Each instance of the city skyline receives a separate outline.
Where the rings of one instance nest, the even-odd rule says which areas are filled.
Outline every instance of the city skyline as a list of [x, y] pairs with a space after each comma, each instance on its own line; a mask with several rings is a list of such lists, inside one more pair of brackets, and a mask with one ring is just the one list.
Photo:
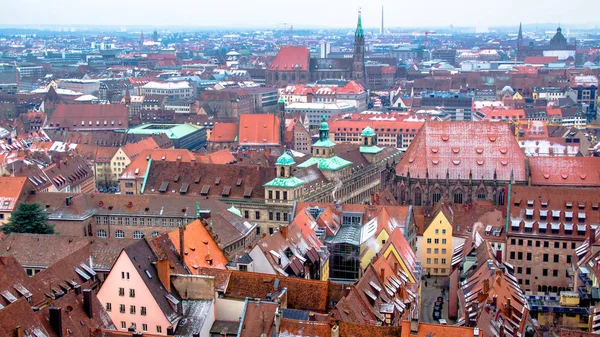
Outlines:
[[[450, 3], [436, 0], [425, 3], [398, 3], [386, 0], [367, 5], [359, 0], [318, 2], [311, 0], [301, 3], [289, 3], [266, 0], [250, 2], [234, 0], [224, 8], [218, 3], [199, 3], [188, 0], [179, 1], [177, 7], [152, 6], [137, 1], [121, 2], [110, 0], [98, 3], [69, 0], [54, 3], [50, 7], [40, 0], [24, 0], [6, 5], [0, 17], [3, 27], [70, 26], [110, 26], [125, 27], [150, 25], [157, 27], [174, 26], [178, 27], [245, 28], [318, 28], [349, 28], [355, 22], [357, 11], [361, 9], [365, 28], [379, 28], [381, 20], [381, 6], [385, 7], [385, 27], [443, 27], [452, 25], [456, 27], [475, 27], [482, 30], [492, 26], [514, 26], [522, 22], [530, 24], [556, 22], [564, 26], [579, 25], [596, 26], [594, 14], [600, 9], [600, 3], [577, 0], [570, 2], [572, 8], [586, 8], [585, 11], [567, 11], [559, 0], [549, 0], [544, 3], [544, 11], [540, 11], [536, 1], [509, 1], [501, 4], [506, 14], [497, 15], [499, 6], [491, 2], [479, 2], [471, 0], [460, 0]], [[25, 15], [36, 20], [23, 19]]]

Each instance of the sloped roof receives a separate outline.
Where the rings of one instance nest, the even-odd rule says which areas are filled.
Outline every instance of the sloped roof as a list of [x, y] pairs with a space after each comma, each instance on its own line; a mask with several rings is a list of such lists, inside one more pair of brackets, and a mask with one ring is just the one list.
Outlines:
[[235, 142], [238, 137], [238, 129], [239, 123], [216, 123], [213, 127], [209, 140], [209, 142], [218, 143], [224, 143]]
[[6, 211], [10, 212], [16, 208], [17, 202], [22, 194], [27, 182], [27, 177], [0, 177], [0, 197], [0, 211]]
[[4, 240], [0, 242], [0, 256], [14, 256], [23, 267], [37, 267], [41, 269], [46, 268], [60, 260], [68, 256], [89, 244], [89, 239], [82, 237], [76, 237], [57, 235], [37, 234], [15, 233], [10, 233]]
[[[201, 220], [195, 220], [185, 226], [184, 234], [184, 243], [185, 255], [183, 259], [186, 265], [192, 274], [198, 274], [198, 268], [203, 267], [209, 267], [221, 269], [225, 269], [226, 264], [229, 262]], [[173, 243], [173, 246], [179, 249], [180, 245], [180, 230], [178, 229], [168, 233], [169, 237]]]
[[283, 71], [295, 71], [299, 70], [303, 71], [307, 71], [309, 67], [309, 60], [310, 54], [309, 50], [305, 47], [282, 47], [272, 61], [268, 69], [270, 70]]
[[254, 145], [279, 145], [281, 142], [279, 129], [280, 125], [280, 121], [278, 116], [274, 114], [242, 114], [240, 116], [238, 144], [251, 146]]
[[83, 130], [120, 129], [127, 129], [128, 123], [128, 111], [126, 105], [114, 104], [61, 104], [56, 107], [52, 115], [49, 119], [47, 127], [52, 128], [68, 128], [76, 130]]
[[579, 157], [557, 156], [547, 157], [539, 156], [529, 157], [529, 163], [531, 178], [531, 184], [541, 186], [575, 186], [600, 187], [600, 157]]
[[445, 179], [448, 173], [449, 179], [468, 179], [470, 175], [474, 179], [494, 180], [495, 174], [498, 181], [511, 181], [511, 177], [516, 181], [522, 182], [527, 181], [525, 157], [511, 131], [508, 124], [489, 122], [428, 122], [420, 130], [411, 143], [404, 156], [396, 166], [396, 175], [406, 177], [410, 173], [410, 177], [424, 179], [428, 173], [430, 179]]

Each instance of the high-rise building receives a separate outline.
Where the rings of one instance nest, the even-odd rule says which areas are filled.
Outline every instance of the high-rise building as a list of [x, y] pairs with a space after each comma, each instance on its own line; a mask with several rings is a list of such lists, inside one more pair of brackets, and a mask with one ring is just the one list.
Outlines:
[[325, 41], [321, 41], [319, 45], [320, 58], [322, 58], [323, 59], [328, 57], [328, 55], [331, 51], [331, 46], [330, 42]]

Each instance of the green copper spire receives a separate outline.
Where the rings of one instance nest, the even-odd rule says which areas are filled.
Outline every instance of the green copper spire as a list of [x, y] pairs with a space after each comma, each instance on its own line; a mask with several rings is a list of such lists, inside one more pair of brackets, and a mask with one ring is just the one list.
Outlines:
[[361, 9], [359, 9], [358, 13], [358, 17], [357, 28], [355, 34], [355, 36], [364, 36], [364, 31], [362, 25], [361, 13]]

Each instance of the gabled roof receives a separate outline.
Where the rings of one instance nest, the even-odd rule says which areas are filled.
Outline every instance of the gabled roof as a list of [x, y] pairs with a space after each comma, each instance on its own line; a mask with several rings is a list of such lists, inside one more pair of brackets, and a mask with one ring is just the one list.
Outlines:
[[307, 71], [309, 67], [309, 60], [310, 54], [309, 50], [305, 47], [282, 47], [277, 54], [271, 63], [268, 69], [275, 71]]
[[151, 294], [165, 316], [170, 322], [175, 323], [181, 317], [181, 313], [173, 309], [167, 297], [168, 296], [180, 301], [181, 299], [175, 290], [170, 293], [164, 288], [158, 276], [154, 263], [158, 260], [149, 245], [145, 240], [138, 240], [137, 242], [127, 247], [123, 251], [127, 257], [136, 268], [136, 270]]
[[[198, 274], [198, 269], [208, 267], [224, 269], [228, 261], [211, 234], [207, 229], [201, 220], [197, 220], [185, 225], [183, 232], [185, 253], [183, 257], [184, 262], [192, 274]], [[180, 229], [167, 233], [170, 239], [177, 250], [180, 246]]]
[[16, 207], [19, 199], [23, 193], [27, 182], [27, 177], [0, 177], [0, 211], [7, 212], [12, 212]]
[[398, 176], [425, 179], [428, 173], [430, 179], [461, 179], [490, 180], [505, 181], [513, 181], [523, 182], [527, 181], [525, 156], [519, 147], [508, 124], [491, 122], [428, 122], [419, 131], [401, 160], [396, 166], [396, 172]]
[[45, 128], [65, 128], [75, 130], [100, 130], [127, 129], [128, 123], [128, 111], [126, 105], [114, 104], [61, 104], [56, 107]]
[[11, 233], [2, 241], [0, 241], [0, 256], [12, 256], [16, 258], [22, 266], [29, 268], [34, 267], [41, 269], [46, 268], [60, 260], [68, 256], [89, 244], [89, 239], [82, 237], [75, 237], [59, 235], [33, 234], [17, 233]]
[[173, 162], [178, 160], [182, 162], [191, 162], [196, 160], [196, 156], [190, 151], [186, 149], [146, 149], [141, 152], [127, 167], [121, 175], [121, 179], [135, 179], [137, 178], [142, 179], [146, 173], [148, 165], [148, 161], [150, 158], [154, 161], [152, 162], [161, 161]]
[[147, 138], [139, 141], [135, 143], [129, 143], [121, 147], [122, 151], [128, 156], [130, 160], [132, 160], [145, 150], [158, 149], [158, 145], [152, 137]]
[[0, 310], [0, 333], [4, 336], [16, 336], [16, 327], [20, 325], [23, 336], [48, 337], [55, 336], [47, 331], [40, 319], [32, 309], [30, 304], [23, 298], [21, 298]]

